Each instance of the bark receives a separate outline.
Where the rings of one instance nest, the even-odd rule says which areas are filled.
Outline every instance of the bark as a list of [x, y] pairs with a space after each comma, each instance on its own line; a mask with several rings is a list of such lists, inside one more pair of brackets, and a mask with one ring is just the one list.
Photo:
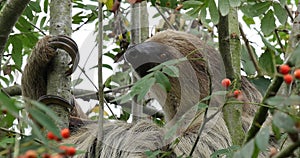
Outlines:
[[18, 19], [19, 18], [29, 2], [31, 1], [29, 0], [8, 0], [0, 12], [0, 71], [1, 73], [1, 68], [3, 55], [6, 43], [11, 32], [14, 26]]
[[[237, 8], [230, 8], [228, 15], [224, 16], [220, 16], [219, 33], [220, 53], [221, 53], [225, 66], [226, 73], [226, 77], [235, 80], [233, 87], [233, 89], [241, 89], [241, 84], [240, 86], [241, 80], [240, 70], [241, 68], [240, 64], [241, 58], [241, 51], [240, 36], [238, 19]], [[224, 118], [232, 139], [233, 143], [237, 145], [241, 145], [244, 139], [245, 134], [242, 125], [241, 117], [242, 113], [242, 106], [238, 105], [228, 105], [223, 108], [223, 112]]]
[[[68, 54], [60, 50], [58, 54], [52, 61], [50, 68], [52, 68], [48, 72], [47, 90], [47, 94], [55, 95], [60, 96], [69, 101], [71, 100], [71, 78], [66, 76], [65, 73], [68, 67], [68, 64], [70, 60]], [[71, 0], [63, 0], [65, 1], [57, 0], [52, 0], [50, 4], [50, 35], [57, 35], [62, 34], [70, 36], [71, 32], [71, 23], [72, 19], [71, 14]], [[57, 113], [60, 118], [61, 116], [62, 123], [56, 123], [60, 128], [64, 128], [68, 127], [69, 121], [69, 110], [64, 107], [57, 105], [50, 105], [51, 108]]]

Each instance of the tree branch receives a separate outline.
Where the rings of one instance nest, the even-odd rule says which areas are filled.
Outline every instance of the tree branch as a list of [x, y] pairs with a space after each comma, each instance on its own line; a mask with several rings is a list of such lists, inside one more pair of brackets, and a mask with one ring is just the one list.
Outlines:
[[255, 68], [257, 72], [257, 76], [262, 76], [262, 72], [260, 68], [257, 60], [255, 56], [255, 52], [254, 54], [252, 47], [251, 48], [250, 43], [245, 34], [243, 30], [241, 25], [239, 25], [240, 32], [243, 39], [245, 43], [246, 47], [248, 51], [249, 57], [250, 55], [251, 60], [254, 65]]
[[29, 0], [10, 0], [5, 2], [7, 3], [5, 4], [0, 12], [0, 72], [1, 70], [1, 64], [5, 47], [7, 41], [10, 33], [11, 33], [14, 26], [18, 19], [19, 18], [29, 2], [31, 1]]

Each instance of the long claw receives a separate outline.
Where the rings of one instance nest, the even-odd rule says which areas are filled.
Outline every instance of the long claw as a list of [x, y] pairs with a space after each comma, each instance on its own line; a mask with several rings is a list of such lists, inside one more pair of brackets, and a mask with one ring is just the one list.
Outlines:
[[72, 64], [72, 66], [66, 71], [66, 75], [68, 76], [72, 74], [74, 72], [78, 65], [80, 56], [79, 57], [78, 47], [75, 41], [68, 37], [68, 36], [63, 35], [59, 35], [50, 39], [49, 43], [49, 47], [50, 46], [56, 49], [58, 48], [64, 50], [71, 56], [72, 60], [69, 64], [69, 65]]
[[41, 96], [38, 100], [40, 102], [45, 103], [43, 104], [48, 105], [53, 104], [60, 105], [67, 108], [70, 112], [71, 110], [74, 106], [73, 100], [70, 101], [72, 102], [70, 102], [63, 98], [58, 96], [52, 95], [45, 95]]

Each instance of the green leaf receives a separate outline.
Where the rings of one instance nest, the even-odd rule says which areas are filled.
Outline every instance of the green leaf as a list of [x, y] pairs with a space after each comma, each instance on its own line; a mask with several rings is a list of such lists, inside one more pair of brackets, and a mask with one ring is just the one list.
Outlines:
[[213, 158], [219, 158], [223, 156], [226, 156], [228, 158], [232, 158], [235, 151], [236, 151], [241, 148], [237, 145], [232, 145], [234, 146], [231, 146], [225, 149], [221, 149], [214, 152], [210, 157]]
[[289, 58], [289, 64], [292, 66], [300, 66], [300, 45], [297, 45], [296, 49], [292, 52]]
[[255, 24], [255, 22], [253, 18], [251, 17], [250, 17], [243, 15], [243, 17], [242, 17], [244, 21], [247, 25], [249, 28], [251, 24]]
[[144, 84], [140, 84], [136, 86], [140, 86], [140, 92], [138, 93], [137, 100], [138, 102], [142, 101], [142, 100], [149, 91], [150, 89], [154, 84], [156, 80], [154, 79], [156, 78], [151, 78], [147, 80], [144, 81], [147, 81], [142, 83]]
[[0, 92], [0, 106], [2, 109], [6, 109], [9, 113], [15, 116], [17, 116], [19, 111], [19, 109], [16, 105], [16, 101], [14, 99], [7, 97], [4, 93]]
[[285, 6], [282, 6], [278, 3], [274, 2], [273, 4], [274, 12], [276, 16], [280, 23], [284, 25], [286, 22], [288, 17], [287, 12], [284, 7]]
[[296, 132], [297, 130], [295, 128], [295, 123], [293, 119], [288, 115], [282, 112], [277, 111], [273, 117], [273, 124], [274, 124], [278, 127], [283, 129], [288, 132]]
[[0, 127], [9, 128], [13, 126], [13, 123], [16, 118], [17, 117], [15, 117], [9, 113], [8, 113], [4, 116], [0, 111], [0, 115], [3, 115], [1, 116], [0, 116], [1, 120], [0, 123]]
[[280, 96], [278, 96], [272, 97], [266, 100], [266, 103], [270, 105], [272, 105], [278, 107], [293, 105], [297, 105], [300, 104], [300, 96], [296, 95], [292, 95], [288, 97]]
[[203, 5], [203, 2], [199, 1], [185, 1], [181, 4], [183, 4], [183, 9], [195, 8], [199, 8], [198, 7]]
[[171, 86], [170, 82], [168, 78], [165, 74], [160, 71], [156, 71], [154, 74], [155, 80], [156, 78], [156, 83], [158, 83], [162, 85], [162, 87], [167, 91], [165, 92], [169, 92], [171, 88]]
[[296, 95], [290, 95], [285, 102], [286, 105], [299, 105], [300, 103], [300, 96]]
[[160, 153], [161, 155], [162, 151], [158, 150], [154, 151], [145, 151], [145, 156], [146, 154], [147, 158], [155, 158], [159, 156]]
[[[37, 107], [32, 109], [36, 109], [38, 110], [45, 115], [46, 114], [48, 118], [50, 118], [53, 120], [51, 121], [57, 122], [61, 122], [61, 121], [54, 111], [48, 107], [41, 103], [36, 101], [30, 101], [31, 105], [34, 105], [32, 106]], [[56, 131], [51, 131], [54, 132]]]
[[249, 4], [242, 6], [241, 9], [244, 14], [249, 17], [254, 17], [259, 16], [263, 14], [268, 10], [272, 3], [271, 1], [267, 1], [265, 2], [260, 2], [253, 5], [249, 3]]
[[113, 70], [113, 68], [108, 64], [102, 64], [102, 67], [105, 68], [110, 69], [108, 70]]
[[271, 97], [266, 100], [266, 103], [270, 105], [272, 105], [278, 107], [283, 106], [286, 99], [286, 97], [282, 96], [274, 96], [276, 97]]
[[205, 109], [208, 108], [208, 105], [204, 103], [200, 102], [196, 105], [198, 106], [198, 110], [200, 111]]
[[27, 20], [22, 16], [20, 16], [15, 26], [16, 28], [22, 32], [27, 32], [31, 30], [32, 28], [31, 24], [27, 21], [29, 20]]
[[111, 81], [117, 83], [117, 84], [122, 86], [124, 85], [128, 85], [130, 83], [130, 79], [131, 79], [128, 72], [117, 72], [111, 76]]
[[110, 57], [112, 59], [116, 58], [115, 57], [115, 55], [113, 53], [109, 52], [105, 53], [104, 54], [104, 55]]
[[[218, 3], [219, 10], [222, 16], [224, 16], [228, 14], [229, 12], [230, 5], [229, 4], [229, 0], [223, 0], [219, 0]], [[231, 1], [233, 0], [230, 0]]]
[[179, 69], [177, 67], [173, 66], [166, 66], [168, 67], [164, 67], [162, 70], [162, 72], [166, 74], [171, 77], [179, 77]]
[[210, 0], [209, 6], [209, 10], [211, 18], [211, 20], [214, 25], [218, 24], [219, 20], [219, 13], [216, 5], [215, 0]]
[[241, 150], [240, 152], [243, 158], [252, 158], [252, 155], [254, 151], [254, 146], [255, 148], [254, 143], [254, 139], [253, 139], [247, 143]]
[[280, 128], [279, 128], [273, 124], [272, 125], [272, 130], [275, 136], [276, 140], [282, 139], [281, 138], [282, 135], [281, 134]]
[[13, 36], [12, 41], [12, 47], [13, 45], [12, 52], [12, 58], [15, 63], [17, 67], [17, 68], [21, 69], [23, 59], [22, 61], [22, 59], [23, 55], [22, 57], [22, 49], [23, 45], [21, 40], [16, 36]]
[[30, 1], [29, 5], [31, 9], [37, 13], [40, 13], [41, 12], [41, 8], [39, 2], [40, 1]]
[[3, 148], [7, 148], [12, 145], [15, 141], [15, 138], [3, 137], [0, 141], [0, 147]]
[[278, 54], [276, 48], [272, 45], [270, 44], [268, 40], [266, 40], [264, 36], [258, 31], [257, 31], [261, 38], [263, 42], [267, 48], [273, 51], [277, 54]]
[[74, 87], [80, 84], [81, 82], [82, 84], [83, 79], [82, 78], [78, 78], [72, 81], [71, 82], [72, 87]]
[[48, 0], [44, 0], [43, 8], [44, 7], [43, 9], [46, 14], [48, 11], [48, 7], [49, 1]]
[[40, 27], [41, 29], [44, 25], [47, 17], [45, 16], [41, 19], [40, 23]]
[[276, 27], [275, 23], [275, 19], [274, 14], [272, 10], [269, 10], [266, 15], [265, 15], [261, 21], [261, 29], [264, 34], [267, 35], [271, 34], [275, 29]]
[[208, 25], [206, 21], [207, 11], [206, 12], [206, 7], [203, 7], [200, 12], [200, 17], [201, 23], [205, 24], [203, 25]]
[[[255, 67], [251, 58], [250, 57], [250, 56], [247, 50], [245, 45], [242, 45], [241, 56], [242, 63], [243, 69], [248, 76], [251, 75], [255, 75], [256, 71]], [[254, 49], [251, 47], [253, 51], [256, 50]], [[255, 54], [256, 56], [256, 53]], [[257, 56], [256, 57], [257, 59]]]
[[266, 150], [268, 147], [270, 135], [269, 130], [268, 128], [262, 128], [259, 133], [258, 132], [255, 138], [255, 140], [256, 144], [261, 151], [266, 151]]
[[26, 7], [23, 13], [23, 16], [26, 16], [29, 20], [33, 20], [34, 16], [32, 12], [32, 8], [30, 7]]
[[271, 51], [267, 50], [260, 56], [259, 60], [259, 64], [260, 66], [264, 71], [267, 75], [272, 76], [273, 76], [276, 70], [274, 60], [274, 55]]
[[239, 7], [241, 4], [241, 0], [229, 0], [231, 8], [232, 7]]
[[[280, 4], [283, 8], [285, 6], [287, 2], [286, 1], [288, 0], [279, 0], [280, 2]], [[294, 3], [297, 4], [299, 3]]]
[[49, 115], [48, 115], [41, 111], [37, 109], [33, 108], [29, 109], [28, 110], [29, 114], [31, 115], [33, 119], [39, 123], [40, 125], [44, 127], [48, 130], [52, 132], [56, 135], [60, 135], [59, 129], [58, 128], [54, 122], [53, 119], [50, 118]]

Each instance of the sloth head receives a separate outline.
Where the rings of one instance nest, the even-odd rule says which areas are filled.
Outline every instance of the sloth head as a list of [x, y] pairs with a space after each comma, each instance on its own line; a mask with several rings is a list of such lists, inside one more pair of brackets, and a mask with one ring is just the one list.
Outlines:
[[[179, 63], [175, 65], [179, 71], [179, 77], [168, 77], [171, 84], [171, 90], [167, 93], [162, 90], [159, 86], [155, 86], [150, 90], [161, 105], [165, 114], [166, 121], [178, 121], [187, 113], [192, 113], [193, 116], [198, 110], [194, 108], [201, 98], [203, 98], [209, 95], [212, 87], [210, 82], [221, 82], [210, 74], [210, 67], [212, 71], [216, 71], [217, 76], [222, 76], [220, 65], [221, 57], [213, 48], [204, 43], [197, 37], [186, 33], [175, 31], [171, 31], [167, 30], [159, 33], [149, 39], [145, 42], [134, 46], [128, 49], [125, 54], [125, 58], [128, 63], [130, 63], [140, 77], [142, 77], [148, 74], [150, 69], [169, 60], [187, 57], [188, 60]], [[211, 63], [218, 64], [213, 66], [209, 66]]]

